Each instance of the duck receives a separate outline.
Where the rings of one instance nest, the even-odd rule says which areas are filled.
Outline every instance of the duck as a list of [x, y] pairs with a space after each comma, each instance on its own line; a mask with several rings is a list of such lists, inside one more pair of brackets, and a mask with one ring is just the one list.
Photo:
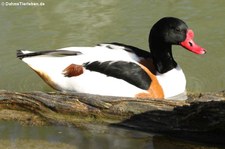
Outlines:
[[172, 45], [178, 45], [189, 51], [199, 55], [205, 54], [206, 50], [194, 42], [194, 33], [192, 29], [188, 28], [187, 24], [181, 19], [173, 17], [163, 17], [156, 22], [151, 28], [148, 39], [150, 52], [137, 47], [117, 42], [106, 43], [98, 44], [92, 47], [68, 47], [55, 50], [39, 51], [17, 50], [17, 58], [18, 58], [27, 64], [49, 85], [54, 89], [62, 92], [83, 93], [107, 96], [127, 97], [138, 98], [167, 99], [172, 100], [187, 100], [186, 85], [186, 79], [182, 69], [181, 68], [174, 59], [172, 52]]

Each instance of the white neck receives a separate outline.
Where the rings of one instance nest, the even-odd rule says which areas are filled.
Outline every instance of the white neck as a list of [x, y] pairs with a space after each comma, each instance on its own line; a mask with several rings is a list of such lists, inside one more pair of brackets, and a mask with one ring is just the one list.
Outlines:
[[[175, 99], [185, 100], [187, 98], [186, 95], [186, 79], [184, 74], [182, 70], [179, 65], [177, 67], [167, 72], [162, 74], [158, 73], [157, 72], [156, 76], [164, 92], [165, 99]], [[178, 95], [178, 99], [177, 97]]]

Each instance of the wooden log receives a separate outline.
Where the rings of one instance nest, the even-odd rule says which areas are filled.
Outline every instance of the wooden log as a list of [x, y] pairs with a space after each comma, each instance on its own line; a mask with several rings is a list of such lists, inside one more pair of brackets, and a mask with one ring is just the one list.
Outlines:
[[194, 94], [190, 94], [188, 100], [184, 101], [161, 100], [149, 99], [141, 99], [117, 97], [102, 96], [76, 93], [77, 94], [71, 94], [59, 92], [49, 92], [51, 93], [35, 92], [22, 93], [0, 90], [0, 120], [16, 120], [26, 124], [35, 125], [47, 125], [51, 124], [58, 125], [70, 125], [78, 127], [89, 127], [95, 124], [100, 124], [118, 126], [141, 130], [141, 131], [158, 133], [178, 137], [213, 143], [225, 143], [225, 91], [214, 93]]

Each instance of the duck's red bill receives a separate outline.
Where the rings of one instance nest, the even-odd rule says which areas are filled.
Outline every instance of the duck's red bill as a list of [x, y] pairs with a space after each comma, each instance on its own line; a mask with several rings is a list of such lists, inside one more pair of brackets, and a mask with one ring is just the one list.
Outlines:
[[199, 54], [205, 54], [206, 52], [206, 50], [200, 46], [196, 44], [193, 40], [194, 36], [194, 32], [190, 29], [188, 29], [186, 35], [186, 39], [184, 41], [180, 43], [181, 46], [194, 53]]

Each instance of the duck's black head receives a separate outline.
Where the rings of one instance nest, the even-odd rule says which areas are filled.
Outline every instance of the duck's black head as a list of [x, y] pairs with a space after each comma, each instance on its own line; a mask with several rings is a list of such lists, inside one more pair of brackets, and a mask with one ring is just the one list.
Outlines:
[[171, 52], [172, 45], [180, 45], [189, 50], [197, 54], [204, 54], [205, 50], [196, 44], [195, 44], [193, 40], [194, 34], [192, 30], [187, 28], [188, 27], [185, 22], [177, 18], [171, 17], [166, 17], [161, 19], [153, 25], [149, 35], [149, 45], [153, 58], [154, 64], [158, 72], [163, 73], [164, 73], [176, 67], [177, 65], [173, 58], [172, 51]]

